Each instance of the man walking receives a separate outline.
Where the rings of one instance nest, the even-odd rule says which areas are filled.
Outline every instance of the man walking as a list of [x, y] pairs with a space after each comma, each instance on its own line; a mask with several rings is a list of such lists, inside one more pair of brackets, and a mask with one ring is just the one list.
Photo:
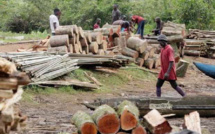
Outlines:
[[176, 75], [176, 69], [174, 55], [174, 51], [172, 47], [168, 44], [167, 43], [167, 37], [164, 35], [160, 35], [157, 40], [159, 41], [161, 48], [162, 46], [161, 53], [161, 70], [158, 78], [157, 85], [156, 84], [157, 89], [156, 91], [157, 97], [161, 97], [161, 88], [163, 85], [165, 81], [169, 81], [171, 85], [180, 95], [184, 97], [185, 95], [185, 94], [177, 84], [176, 81], [177, 80]]
[[136, 24], [138, 24], [137, 34], [140, 34], [141, 36], [141, 38], [143, 38], [144, 32], [145, 21], [144, 18], [140, 16], [134, 15], [135, 16], [131, 16], [133, 17], [131, 18], [133, 23]]
[[119, 9], [118, 10], [118, 6], [116, 3], [113, 7], [112, 16], [112, 23], [120, 19], [121, 13]]
[[57, 28], [58, 26], [59, 28], [59, 20], [61, 15], [61, 11], [60, 10], [56, 8], [55, 10], [54, 8], [54, 13], [52, 16], [51, 14], [49, 18], [50, 24], [50, 26], [52, 35], [55, 35], [55, 31]]

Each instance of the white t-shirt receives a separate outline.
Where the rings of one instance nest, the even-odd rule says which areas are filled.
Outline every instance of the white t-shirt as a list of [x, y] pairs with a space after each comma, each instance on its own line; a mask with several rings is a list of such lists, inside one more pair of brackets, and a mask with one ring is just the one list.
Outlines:
[[54, 24], [55, 22], [56, 24], [56, 28], [59, 27], [59, 21], [57, 17], [57, 16], [54, 15], [50, 15], [49, 19], [50, 23], [51, 33], [55, 33]]

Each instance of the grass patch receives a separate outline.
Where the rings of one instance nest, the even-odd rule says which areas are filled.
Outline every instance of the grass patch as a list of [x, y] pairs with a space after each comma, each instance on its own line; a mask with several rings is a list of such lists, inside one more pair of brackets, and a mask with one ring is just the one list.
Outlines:
[[[26, 40], [37, 40], [46, 38], [49, 34], [47, 31], [42, 32], [44, 33], [40, 32], [34, 32], [36, 31], [32, 32], [29, 34], [20, 33], [4, 32], [0, 32], [0, 41], [2, 41], [6, 43], [9, 42], [14, 42]], [[17, 37], [18, 36], [22, 36], [25, 38], [21, 40], [17, 39], [13, 39], [13, 37]], [[7, 37], [10, 37], [10, 39], [7, 39]]]

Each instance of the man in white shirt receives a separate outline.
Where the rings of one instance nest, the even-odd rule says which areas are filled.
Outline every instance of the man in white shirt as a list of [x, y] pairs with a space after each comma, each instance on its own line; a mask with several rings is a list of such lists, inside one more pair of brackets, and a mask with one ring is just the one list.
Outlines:
[[55, 35], [55, 31], [57, 28], [58, 26], [59, 28], [59, 20], [61, 15], [61, 11], [60, 10], [56, 8], [55, 10], [54, 8], [54, 15], [50, 15], [49, 19], [50, 23], [50, 26], [52, 35]]

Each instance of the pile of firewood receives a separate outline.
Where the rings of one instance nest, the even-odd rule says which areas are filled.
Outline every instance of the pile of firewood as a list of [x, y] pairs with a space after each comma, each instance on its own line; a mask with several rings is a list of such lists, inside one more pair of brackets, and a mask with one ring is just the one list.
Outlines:
[[[111, 107], [107, 105], [102, 105], [96, 108], [94, 112], [90, 115], [82, 111], [79, 111], [74, 114], [72, 118], [72, 122], [77, 128], [79, 133], [84, 134], [97, 134], [98, 132], [102, 134], [129, 134], [127, 133], [134, 134], [157, 134], [174, 133], [176, 132], [165, 118], [169, 116], [170, 115], [161, 115], [157, 110], [153, 110], [151, 111], [141, 118], [140, 119], [140, 114], [139, 110], [136, 105], [129, 101], [126, 100], [121, 103], [118, 106], [116, 111]], [[197, 131], [195, 132], [201, 133], [200, 119], [199, 114], [198, 112], [193, 112], [185, 116], [184, 128], [193, 131]]]
[[[190, 55], [197, 56], [208, 56], [210, 58], [215, 58], [215, 31], [202, 30], [194, 29], [190, 29], [189, 31], [189, 35], [186, 37], [194, 42], [197, 42], [195, 43], [195, 47], [190, 48], [188, 47], [190, 46], [186, 47], [193, 51]], [[202, 45], [204, 42], [204, 46], [202, 47], [198, 47]], [[199, 52], [200, 51], [202, 52]], [[198, 53], [200, 54], [197, 54]]]
[[11, 130], [14, 131], [19, 131], [22, 126], [23, 128], [26, 124], [25, 122], [27, 118], [27, 117], [22, 115], [19, 109], [15, 104], [22, 98], [23, 89], [19, 86], [21, 85], [27, 85], [29, 82], [29, 80], [26, 74], [24, 73], [17, 72], [16, 67], [14, 64], [6, 60], [7, 59], [0, 58], [0, 133], [3, 134], [9, 133]]

